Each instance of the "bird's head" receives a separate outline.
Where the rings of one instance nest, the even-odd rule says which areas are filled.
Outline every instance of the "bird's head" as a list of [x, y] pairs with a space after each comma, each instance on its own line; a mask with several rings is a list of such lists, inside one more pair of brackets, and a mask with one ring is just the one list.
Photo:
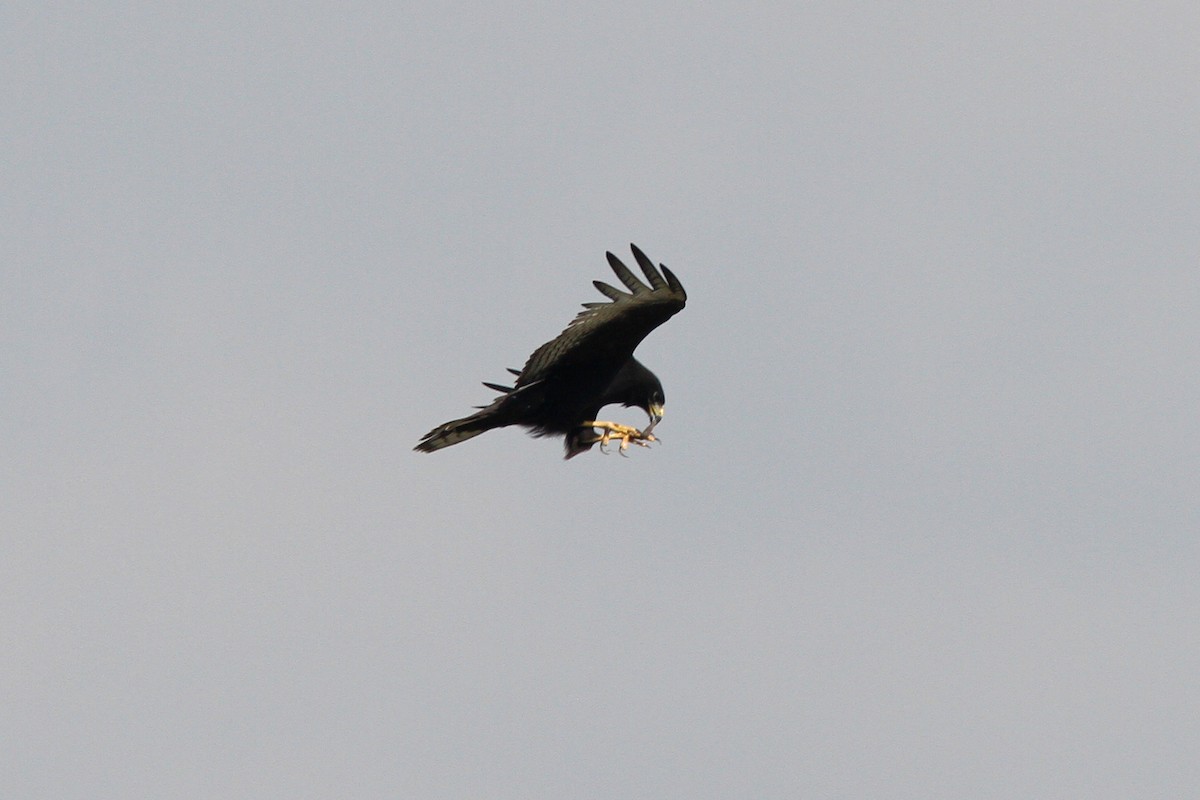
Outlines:
[[644, 410], [650, 418], [650, 426], [643, 432], [648, 433], [663, 417], [665, 409], [665, 396], [661, 382], [654, 374], [633, 358], [630, 358], [610, 383], [603, 396], [603, 405], [618, 403], [626, 407], [636, 407]]
[[650, 423], [643, 433], [648, 434], [663, 417], [665, 413], [665, 398], [661, 385], [651, 389], [647, 398], [645, 405], [641, 406], [646, 412], [650, 419]]

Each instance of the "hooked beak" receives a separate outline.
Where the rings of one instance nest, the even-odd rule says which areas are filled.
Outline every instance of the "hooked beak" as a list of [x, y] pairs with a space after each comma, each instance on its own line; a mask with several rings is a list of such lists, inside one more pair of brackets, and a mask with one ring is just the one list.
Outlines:
[[642, 432], [648, 435], [663, 417], [665, 413], [665, 407], [661, 404], [651, 404], [648, 409], [648, 413], [651, 421], [649, 426]]

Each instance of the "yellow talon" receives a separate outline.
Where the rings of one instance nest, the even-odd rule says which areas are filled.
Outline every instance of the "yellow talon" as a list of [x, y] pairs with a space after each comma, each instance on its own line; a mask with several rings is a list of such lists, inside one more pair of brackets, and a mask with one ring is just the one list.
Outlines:
[[620, 441], [619, 451], [623, 456], [631, 442], [643, 447], [648, 447], [650, 442], [658, 441], [652, 433], [644, 433], [633, 427], [612, 422], [591, 420], [582, 422], [583, 426], [598, 429], [602, 432], [595, 441], [599, 443], [602, 452], [607, 452], [606, 445], [614, 438]]

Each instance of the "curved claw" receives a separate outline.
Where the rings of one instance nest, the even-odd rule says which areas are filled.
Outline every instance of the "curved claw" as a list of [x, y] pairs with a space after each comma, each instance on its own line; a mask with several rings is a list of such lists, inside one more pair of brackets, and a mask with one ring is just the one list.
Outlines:
[[626, 451], [631, 442], [643, 447], [648, 447], [650, 442], [658, 441], [648, 428], [644, 431], [640, 431], [635, 428], [611, 422], [590, 420], [583, 423], [584, 427], [592, 427], [600, 430], [599, 437], [593, 441], [598, 443], [602, 453], [607, 454], [606, 446], [613, 438], [620, 441], [619, 451], [622, 456], [627, 456]]

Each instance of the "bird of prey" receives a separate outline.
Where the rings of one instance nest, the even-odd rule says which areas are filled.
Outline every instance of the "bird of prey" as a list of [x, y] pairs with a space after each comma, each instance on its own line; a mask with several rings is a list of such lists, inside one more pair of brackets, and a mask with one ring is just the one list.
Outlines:
[[[521, 370], [508, 370], [516, 376], [512, 386], [483, 382], [501, 395], [472, 415], [440, 425], [425, 435], [414, 449], [426, 453], [453, 445], [489, 430], [510, 425], [524, 426], [534, 436], [565, 436], [566, 459], [572, 458], [600, 443], [602, 451], [611, 440], [619, 441], [622, 455], [631, 442], [643, 446], [656, 439], [652, 431], [664, 414], [665, 398], [660, 380], [632, 356], [637, 346], [653, 330], [684, 308], [687, 296], [682, 284], [664, 264], [657, 268], [635, 244], [630, 248], [649, 285], [638, 278], [612, 252], [607, 253], [608, 263], [628, 293], [598, 280], [592, 283], [609, 301], [584, 303], [584, 308], [556, 338], [534, 350]], [[611, 404], [642, 408], [651, 420], [645, 430], [596, 419], [601, 407]]]

